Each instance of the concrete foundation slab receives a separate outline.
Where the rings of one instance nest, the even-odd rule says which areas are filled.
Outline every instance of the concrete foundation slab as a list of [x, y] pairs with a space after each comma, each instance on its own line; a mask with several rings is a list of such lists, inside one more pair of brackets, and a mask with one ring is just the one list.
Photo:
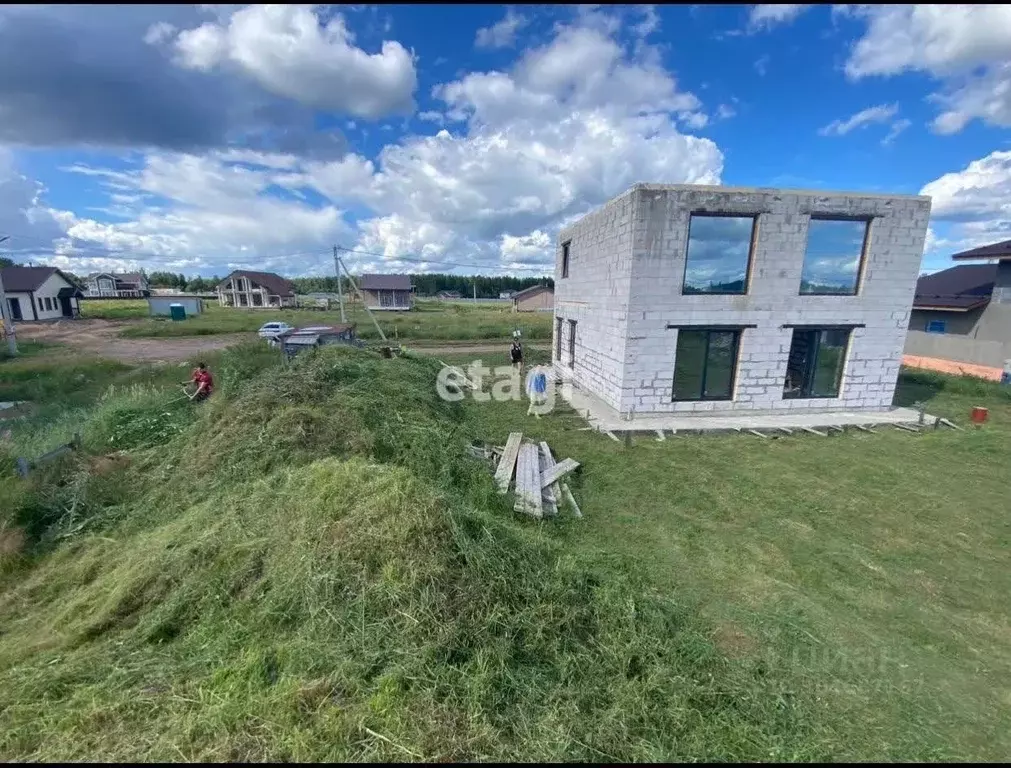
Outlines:
[[[586, 418], [591, 427], [602, 432], [653, 432], [657, 430], [688, 431], [724, 431], [773, 430], [785, 434], [785, 430], [840, 427], [866, 425], [917, 424], [920, 418], [919, 412], [911, 408], [894, 408], [878, 411], [853, 411], [837, 410], [822, 412], [813, 412], [809, 410], [762, 412], [751, 411], [734, 413], [690, 414], [675, 413], [634, 415], [631, 419], [623, 418], [618, 411], [591, 393], [569, 386], [563, 386], [558, 389], [563, 399], [582, 416]], [[932, 427], [936, 417], [925, 413], [924, 426]]]

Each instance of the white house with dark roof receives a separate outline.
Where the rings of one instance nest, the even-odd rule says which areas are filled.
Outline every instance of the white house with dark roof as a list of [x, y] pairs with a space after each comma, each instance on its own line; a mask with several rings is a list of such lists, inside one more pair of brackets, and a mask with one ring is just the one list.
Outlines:
[[111, 297], [118, 298], [142, 298], [150, 295], [150, 287], [146, 275], [142, 272], [136, 273], [93, 273], [88, 275], [86, 279], [86, 291], [88, 297], [103, 298]]
[[5, 315], [15, 322], [55, 320], [78, 317], [80, 313], [79, 299], [84, 295], [81, 289], [56, 267], [34, 267], [12, 266], [3, 268], [0, 273], [6, 297]]
[[275, 273], [240, 270], [235, 270], [216, 286], [219, 304], [224, 307], [247, 308], [268, 308], [291, 307], [296, 306], [296, 297], [293, 283]]
[[364, 297], [366, 307], [371, 310], [410, 310], [413, 305], [413, 287], [409, 275], [375, 274], [364, 274], [357, 278], [356, 282]]

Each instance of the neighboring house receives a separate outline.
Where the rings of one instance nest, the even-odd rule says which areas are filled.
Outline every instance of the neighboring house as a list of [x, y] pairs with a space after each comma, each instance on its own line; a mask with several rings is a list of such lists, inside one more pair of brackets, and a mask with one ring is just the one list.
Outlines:
[[365, 306], [371, 310], [411, 310], [413, 303], [413, 287], [409, 275], [363, 274], [356, 280], [359, 290], [363, 293]]
[[140, 298], [150, 295], [150, 287], [146, 276], [142, 272], [121, 274], [111, 273], [91, 273], [86, 279], [86, 296], [91, 297]]
[[909, 326], [910, 330], [961, 335], [982, 340], [1011, 342], [1011, 240], [952, 255], [953, 260], [994, 259], [997, 263], [979, 264], [962, 264], [919, 278]]
[[551, 287], [544, 285], [536, 285], [518, 292], [512, 295], [512, 308], [514, 312], [543, 311], [551, 311], [554, 306], [554, 292]]
[[992, 369], [992, 374], [1005, 367], [1011, 359], [1011, 239], [952, 255], [953, 260], [989, 259], [996, 263], [978, 264], [961, 264], [919, 279], [909, 324], [905, 353], [913, 357], [966, 363]]
[[294, 284], [275, 273], [238, 270], [231, 273], [215, 287], [220, 306], [242, 308], [268, 308], [291, 307], [296, 305]]
[[554, 355], [556, 372], [621, 414], [792, 410], [879, 410], [891, 407], [930, 213], [929, 197], [747, 189], [708, 186], [639, 184], [559, 233], [556, 257]]
[[148, 297], [149, 315], [154, 316], [171, 316], [171, 305], [178, 304], [183, 306], [187, 316], [202, 314], [203, 308], [203, 300], [199, 297], [188, 295], [171, 295], [162, 294]]
[[437, 293], [435, 298], [442, 300], [457, 300], [461, 298], [461, 293], [458, 291], [448, 291], [444, 290]]
[[8, 316], [15, 321], [55, 320], [78, 317], [80, 313], [79, 299], [84, 295], [80, 288], [58, 269], [51, 267], [34, 267], [13, 266], [0, 269], [0, 276], [5, 290]]
[[500, 300], [507, 300], [513, 298], [515, 291], [506, 291], [500, 292], [499, 297]]

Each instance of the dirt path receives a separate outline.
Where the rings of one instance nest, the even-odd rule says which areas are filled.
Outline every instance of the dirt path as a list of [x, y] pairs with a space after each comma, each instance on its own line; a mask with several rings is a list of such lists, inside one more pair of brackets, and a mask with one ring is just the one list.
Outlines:
[[[124, 328], [137, 323], [133, 320], [80, 319], [53, 323], [23, 323], [18, 326], [18, 338], [28, 341], [34, 340], [63, 344], [77, 351], [129, 363], [144, 362], [172, 362], [190, 360], [204, 352], [222, 349], [240, 342], [255, 338], [254, 332], [222, 334], [189, 337], [121, 338], [117, 335]], [[499, 353], [505, 355], [508, 349], [508, 341], [480, 343], [470, 342], [416, 341], [404, 340], [404, 346], [426, 355], [480, 354]], [[528, 349], [550, 350], [550, 342], [525, 344]]]
[[25, 340], [34, 340], [64, 344], [79, 351], [125, 362], [171, 362], [190, 359], [204, 352], [221, 349], [255, 337], [253, 333], [237, 333], [190, 337], [147, 338], [131, 339], [116, 336], [123, 328], [136, 323], [129, 320], [118, 321], [95, 319], [82, 319], [52, 323], [24, 323], [17, 326], [18, 338]]

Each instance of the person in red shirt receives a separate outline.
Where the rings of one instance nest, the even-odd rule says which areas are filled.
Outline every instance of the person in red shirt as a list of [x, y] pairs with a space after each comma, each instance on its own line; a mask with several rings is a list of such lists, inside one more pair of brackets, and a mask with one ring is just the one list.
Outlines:
[[192, 374], [190, 381], [186, 382], [188, 384], [192, 383], [196, 386], [196, 390], [189, 396], [191, 400], [203, 400], [210, 396], [213, 392], [213, 379], [211, 374], [207, 369], [204, 363], [200, 362]]

